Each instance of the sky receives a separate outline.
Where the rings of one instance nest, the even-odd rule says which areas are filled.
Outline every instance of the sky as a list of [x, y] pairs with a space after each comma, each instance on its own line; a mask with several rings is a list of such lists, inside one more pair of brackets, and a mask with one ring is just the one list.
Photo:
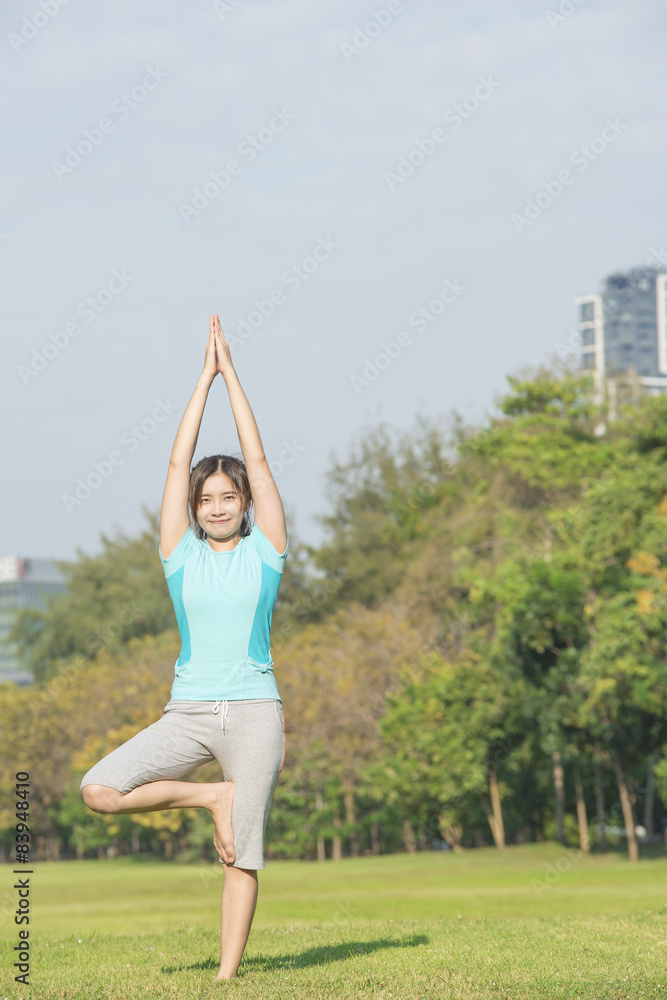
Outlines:
[[[566, 354], [576, 316], [574, 297], [598, 289], [607, 275], [667, 254], [664, 191], [664, 43], [667, 9], [656, 0], [512, 0], [507, 1], [373, 0], [204, 0], [186, 5], [169, 0], [87, 5], [80, 0], [24, 0], [2, 5], [4, 135], [0, 252], [5, 280], [2, 365], [4, 521], [0, 530], [0, 554], [67, 560], [101, 551], [101, 535], [137, 534], [147, 525], [142, 508], [158, 510], [177, 426], [202, 370], [210, 312], [218, 313], [286, 508], [290, 536], [314, 545], [324, 539], [317, 515], [330, 511], [325, 475], [334, 459], [344, 460], [364, 430], [385, 422], [398, 433], [413, 429], [418, 412], [445, 426], [454, 409], [468, 422], [483, 423], [507, 388], [507, 376]], [[219, 377], [211, 388], [195, 456], [240, 452], [224, 381]]]

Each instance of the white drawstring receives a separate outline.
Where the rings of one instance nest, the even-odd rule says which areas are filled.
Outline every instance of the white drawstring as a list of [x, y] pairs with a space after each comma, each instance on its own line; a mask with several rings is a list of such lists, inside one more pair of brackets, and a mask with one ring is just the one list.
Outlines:
[[229, 705], [228, 701], [217, 700], [212, 710], [214, 715], [217, 713], [221, 704], [223, 705], [223, 709], [221, 715], [221, 724], [222, 732], [225, 733], [225, 724], [228, 719], [228, 715]]

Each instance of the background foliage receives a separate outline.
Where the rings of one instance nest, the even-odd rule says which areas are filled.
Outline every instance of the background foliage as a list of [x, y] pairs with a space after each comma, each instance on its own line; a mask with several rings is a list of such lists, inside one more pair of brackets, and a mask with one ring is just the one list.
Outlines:
[[[413, 431], [397, 435], [384, 425], [364, 432], [346, 460], [332, 459], [325, 543], [315, 549], [293, 538], [273, 622], [272, 651], [286, 717], [288, 754], [273, 804], [267, 840], [268, 856], [307, 858], [524, 842], [554, 838], [595, 851], [620, 843], [636, 851], [635, 827], [643, 824], [648, 841], [661, 835], [667, 799], [667, 664], [667, 398], [645, 396], [622, 405], [613, 421], [585, 375], [542, 370], [523, 378], [509, 377], [510, 389], [486, 427], [469, 428], [455, 415], [448, 433], [419, 416]], [[37, 854], [51, 858], [150, 851], [190, 859], [214, 857], [209, 817], [193, 810], [125, 816], [96, 816], [81, 802], [79, 779], [95, 761], [159, 717], [169, 695], [180, 640], [158, 556], [158, 513], [146, 511], [147, 527], [138, 538], [102, 536], [102, 553], [63, 564], [69, 590], [51, 598], [45, 611], [23, 611], [13, 633], [32, 668], [36, 682], [28, 688], [0, 685], [0, 755], [6, 803], [16, 770], [31, 770], [34, 792], [32, 822]], [[15, 819], [8, 808], [0, 813], [1, 847], [7, 857]], [[206, 765], [190, 778], [216, 781], [217, 765]]]

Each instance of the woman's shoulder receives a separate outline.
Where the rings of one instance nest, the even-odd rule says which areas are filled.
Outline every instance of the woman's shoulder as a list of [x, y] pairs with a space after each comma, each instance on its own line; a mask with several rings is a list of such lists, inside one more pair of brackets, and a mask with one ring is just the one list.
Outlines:
[[289, 550], [289, 537], [287, 537], [287, 543], [283, 552], [279, 552], [264, 533], [255, 521], [247, 538], [252, 548], [256, 550], [264, 562], [281, 572]]
[[193, 529], [191, 524], [188, 524], [183, 534], [169, 555], [165, 557], [160, 544], [158, 547], [159, 556], [163, 566], [167, 569], [173, 570], [178, 569], [192, 552], [203, 544], [203, 540], [199, 539]]

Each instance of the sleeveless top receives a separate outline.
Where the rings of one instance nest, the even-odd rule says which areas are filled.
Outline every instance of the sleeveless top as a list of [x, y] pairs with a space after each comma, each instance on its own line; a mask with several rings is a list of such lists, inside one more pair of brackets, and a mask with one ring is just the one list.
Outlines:
[[249, 535], [241, 538], [235, 548], [229, 551], [214, 551], [206, 539], [198, 539], [190, 525], [171, 554], [166, 560], [158, 549], [177, 620], [181, 641], [181, 651], [175, 665], [175, 675], [171, 693], [171, 700], [236, 700], [252, 698], [279, 698], [270, 647], [270, 631], [273, 611], [289, 547], [289, 537], [283, 553], [279, 554], [255, 523]]

